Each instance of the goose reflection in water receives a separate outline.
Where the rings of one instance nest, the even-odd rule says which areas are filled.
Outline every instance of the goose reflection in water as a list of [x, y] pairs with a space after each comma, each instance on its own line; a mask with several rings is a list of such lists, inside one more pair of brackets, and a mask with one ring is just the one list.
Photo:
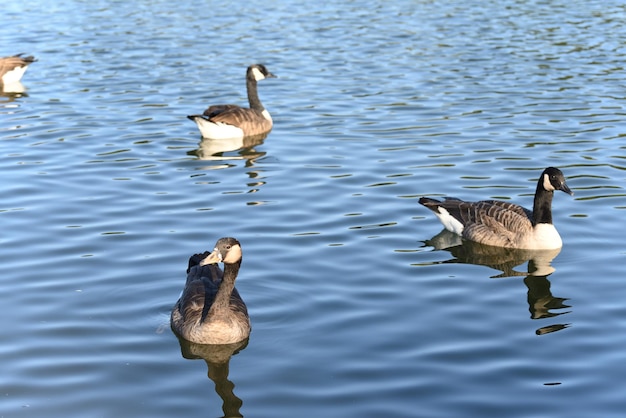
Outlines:
[[[202, 138], [199, 148], [186, 153], [189, 155], [194, 156], [203, 161], [212, 162], [208, 165], [197, 168], [200, 170], [219, 170], [233, 167], [237, 167], [237, 163], [228, 161], [243, 160], [245, 168], [251, 168], [255, 166], [255, 161], [260, 158], [266, 155], [267, 152], [257, 151], [255, 147], [262, 145], [268, 133], [256, 136], [250, 136], [242, 138], [222, 139], [212, 139]], [[250, 181], [246, 184], [249, 188], [247, 193], [255, 193], [265, 184], [262, 171], [252, 169], [247, 171], [246, 173]], [[248, 205], [256, 205], [261, 204], [264, 202], [252, 201]], [[232, 151], [238, 151], [234, 156]]]
[[28, 97], [25, 86], [21, 82], [17, 81], [9, 85], [5, 85], [0, 82], [0, 97], [6, 97], [10, 101], [16, 98], [23, 97]]
[[[568, 299], [554, 296], [551, 292], [551, 284], [547, 277], [555, 271], [551, 264], [552, 260], [559, 254], [561, 249], [545, 250], [526, 250], [489, 246], [466, 240], [451, 232], [444, 230], [433, 238], [425, 241], [425, 245], [433, 247], [437, 250], [449, 251], [454, 258], [436, 264], [455, 263], [470, 264], [486, 266], [500, 271], [502, 273], [490, 277], [497, 278], [519, 276], [525, 276], [524, 283], [528, 289], [527, 298], [531, 319], [541, 319], [554, 317], [569, 313], [571, 311], [554, 312], [554, 310], [566, 309], [571, 307], [565, 303]], [[570, 324], [555, 324], [535, 330], [538, 336], [567, 328]], [[527, 262], [527, 272], [516, 271], [515, 268]]]
[[[239, 160], [246, 160], [246, 166], [251, 166], [257, 158], [265, 155], [265, 152], [256, 151], [255, 147], [262, 145], [268, 134], [266, 133], [260, 135], [241, 138], [213, 139], [202, 138], [198, 149], [188, 152], [189, 155], [196, 156], [199, 160], [216, 161]], [[237, 155], [223, 155], [234, 151], [239, 151]]]
[[184, 358], [189, 360], [204, 359], [208, 368], [208, 377], [214, 384], [216, 393], [222, 400], [222, 410], [225, 417], [243, 417], [240, 411], [243, 401], [234, 394], [234, 389], [235, 385], [228, 379], [229, 371], [229, 365], [231, 357], [246, 348], [249, 340], [246, 339], [237, 343], [221, 345], [208, 345], [192, 343], [183, 339], [178, 338], [181, 348], [181, 353]]

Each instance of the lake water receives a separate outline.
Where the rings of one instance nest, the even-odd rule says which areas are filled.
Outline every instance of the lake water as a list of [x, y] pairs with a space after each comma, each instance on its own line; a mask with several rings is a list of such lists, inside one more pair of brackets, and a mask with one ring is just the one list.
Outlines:
[[[0, 56], [25, 52], [38, 58], [23, 78], [25, 94], [0, 96], [0, 298], [4, 310], [0, 330], [0, 417], [429, 417], [622, 417], [625, 411], [626, 331], [624, 217], [626, 206], [626, 122], [626, 7], [619, 1], [512, 1], [279, 2], [253, 0], [230, 6], [223, 3], [68, 1], [9, 2], [3, 6]], [[536, 180], [543, 167], [560, 166], [576, 196], [554, 195], [554, 220], [565, 244], [560, 254], [486, 253], [466, 244], [446, 248], [437, 218], [416, 202], [420, 196], [449, 195], [471, 200], [500, 198], [531, 206]], [[182, 288], [189, 255], [210, 249], [220, 236], [236, 236], [242, 243], [245, 259], [236, 285], [248, 306], [254, 328], [247, 345], [214, 348], [181, 344], [169, 328], [169, 313]], [[237, 150], [204, 140], [186, 117], [216, 103], [245, 103], [244, 68], [258, 61], [279, 77], [258, 83], [260, 97], [275, 119], [274, 129], [266, 139]]]

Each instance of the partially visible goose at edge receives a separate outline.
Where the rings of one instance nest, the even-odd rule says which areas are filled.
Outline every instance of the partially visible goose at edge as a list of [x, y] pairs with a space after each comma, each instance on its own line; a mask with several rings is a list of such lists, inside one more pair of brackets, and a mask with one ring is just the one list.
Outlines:
[[211, 139], [240, 138], [249, 136], [266, 134], [272, 129], [273, 123], [272, 118], [259, 99], [257, 89], [257, 82], [266, 78], [271, 78], [275, 77], [263, 64], [253, 64], [248, 67], [246, 74], [246, 80], [247, 94], [250, 108], [246, 108], [231, 104], [213, 105], [206, 109], [202, 115], [189, 115], [188, 118], [196, 123], [203, 137]]
[[5, 57], [0, 58], [0, 84], [7, 85], [20, 82], [21, 79], [27, 69], [28, 66], [37, 60], [32, 56], [23, 57], [21, 53], [13, 56]]
[[[248, 338], [251, 328], [247, 308], [235, 287], [235, 283], [242, 260], [242, 252], [240, 243], [235, 238], [225, 237], [218, 240], [213, 251], [194, 255], [190, 257], [185, 287], [171, 314], [171, 326], [175, 333], [190, 342], [201, 344], [232, 344]], [[224, 268], [223, 272], [216, 263], [224, 262]]]
[[419, 203], [433, 211], [446, 229], [457, 234], [466, 239], [487, 245], [512, 248], [527, 249], [556, 249], [562, 247], [562, 240], [552, 221], [552, 201], [555, 189], [574, 195], [567, 185], [563, 174], [558, 168], [548, 167], [542, 173], [537, 183], [532, 212], [516, 204], [495, 200], [489, 200], [474, 202], [468, 202], [453, 198], [446, 198], [442, 201], [424, 197], [420, 198]]

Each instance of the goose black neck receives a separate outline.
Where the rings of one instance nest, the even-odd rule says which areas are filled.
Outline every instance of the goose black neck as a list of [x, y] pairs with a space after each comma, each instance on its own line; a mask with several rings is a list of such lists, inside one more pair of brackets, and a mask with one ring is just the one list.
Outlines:
[[257, 110], [261, 112], [265, 110], [259, 98], [257, 90], [257, 82], [252, 75], [245, 78], [246, 80], [247, 94], [250, 108]]
[[241, 263], [241, 260], [240, 262], [224, 264], [224, 271], [223, 278], [211, 309], [214, 311], [222, 309], [227, 309], [230, 304], [230, 299], [235, 283]]
[[535, 193], [533, 209], [533, 226], [541, 223], [552, 224], [552, 214], [551, 207], [554, 193], [545, 189], [542, 184], [543, 180], [543, 174], [538, 182], [536, 191]]

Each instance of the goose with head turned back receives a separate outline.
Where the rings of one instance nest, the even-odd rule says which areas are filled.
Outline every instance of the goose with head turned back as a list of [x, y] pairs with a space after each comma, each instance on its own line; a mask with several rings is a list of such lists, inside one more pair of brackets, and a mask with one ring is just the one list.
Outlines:
[[[247, 308], [234, 285], [242, 260], [242, 252], [240, 243], [234, 238], [225, 237], [218, 240], [213, 251], [195, 255], [190, 258], [185, 287], [171, 314], [171, 327], [179, 336], [191, 342], [202, 344], [230, 344], [244, 340], [249, 336], [251, 329]], [[225, 266], [223, 272], [216, 263], [223, 262]]]
[[257, 87], [257, 82], [266, 78], [271, 78], [275, 77], [263, 64], [253, 64], [248, 67], [246, 75], [246, 83], [249, 108], [244, 108], [233, 104], [213, 105], [206, 109], [202, 115], [191, 115], [187, 117], [196, 123], [203, 137], [210, 139], [222, 139], [239, 138], [266, 134], [272, 129], [273, 123], [271, 116], [262, 104], [258, 96]]
[[27, 69], [28, 66], [37, 60], [32, 56], [21, 56], [24, 54], [18, 54], [13, 56], [5, 57], [0, 58], [0, 84], [7, 85], [19, 82]]
[[459, 235], [466, 239], [488, 245], [503, 247], [535, 250], [546, 249], [556, 249], [562, 247], [562, 240], [552, 222], [552, 211], [551, 207], [554, 191], [558, 190], [573, 195], [566, 183], [563, 173], [559, 169], [552, 167], [547, 167], [542, 173], [537, 183], [532, 212], [516, 204], [501, 201], [491, 200], [468, 202], [453, 198], [446, 198], [444, 201], [423, 197], [418, 202], [434, 212], [446, 229]]

